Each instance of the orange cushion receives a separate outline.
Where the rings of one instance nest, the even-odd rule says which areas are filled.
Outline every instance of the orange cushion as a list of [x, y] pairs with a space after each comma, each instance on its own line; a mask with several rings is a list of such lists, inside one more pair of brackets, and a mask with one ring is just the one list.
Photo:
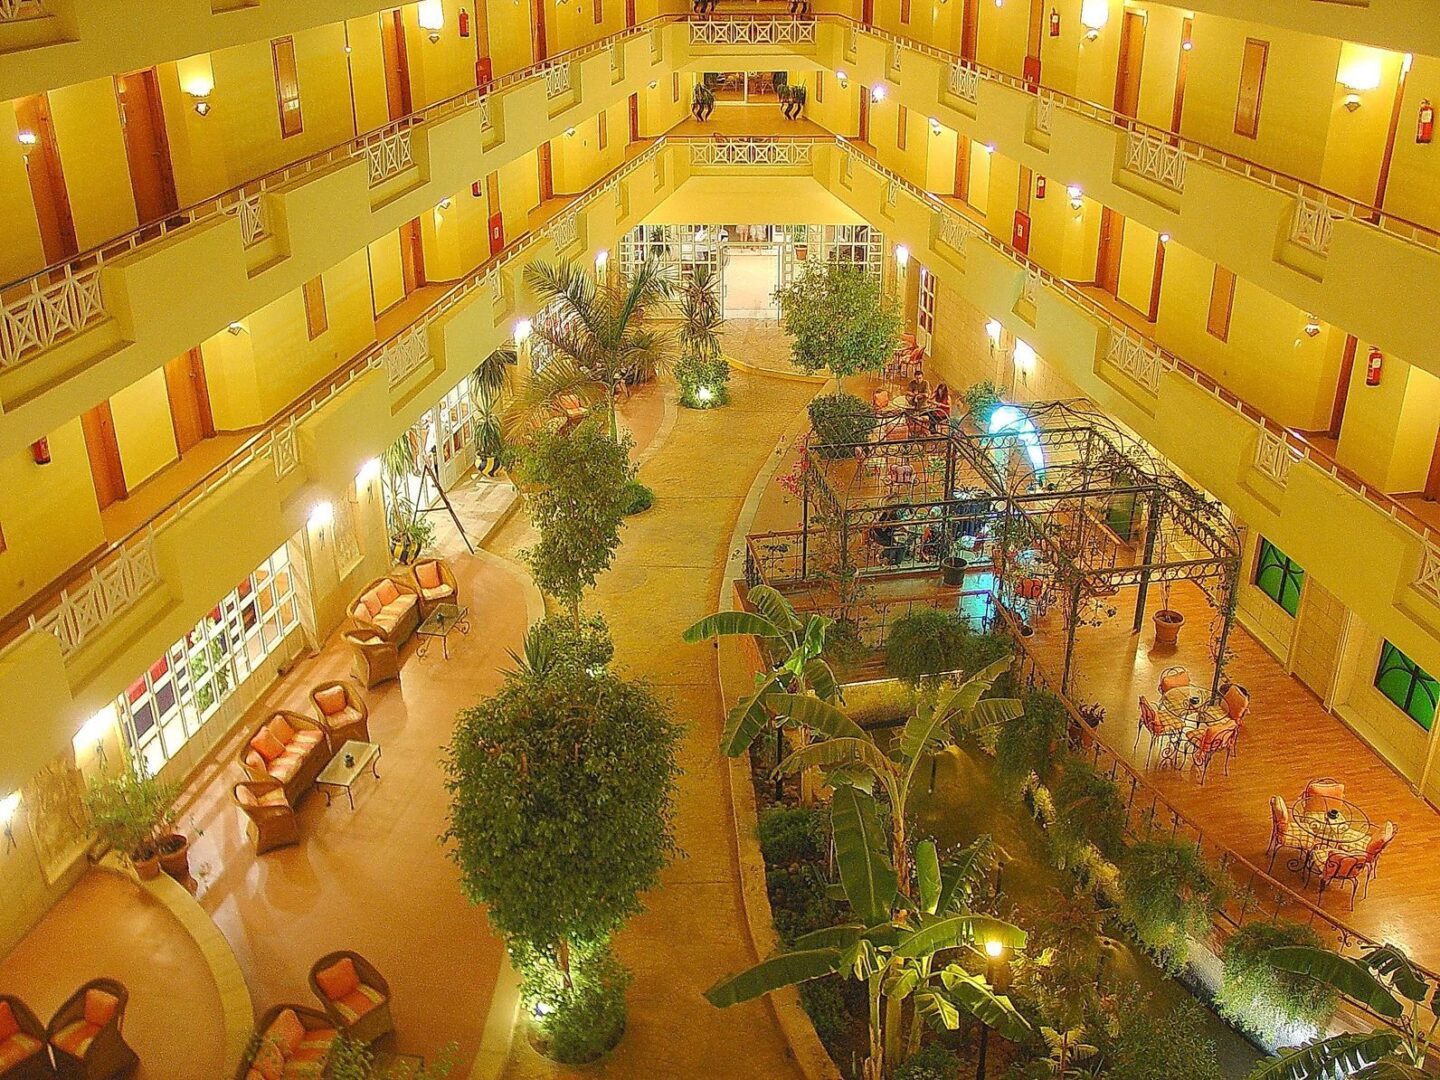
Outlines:
[[280, 1048], [283, 1055], [288, 1058], [295, 1052], [304, 1038], [306, 1030], [294, 1009], [286, 1008], [280, 1012], [264, 1033], [264, 1037], [273, 1041]]
[[250, 740], [250, 746], [264, 758], [267, 763], [274, 761], [285, 753], [286, 746], [267, 728], [263, 728]]
[[283, 716], [274, 716], [266, 726], [270, 733], [274, 735], [277, 740], [283, 744], [289, 744], [295, 736], [295, 730]]
[[265, 1080], [264, 1076], [258, 1069], [252, 1068], [247, 1071], [245, 1080]]
[[0, 1001], [0, 1041], [5, 1040], [20, 1031], [19, 1025], [14, 1016], [12, 1008], [8, 1002]]
[[400, 591], [394, 582], [387, 579], [379, 585], [376, 591], [377, 598], [381, 601], [382, 606], [390, 604], [393, 601], [400, 595]]
[[333, 1001], [342, 1000], [357, 989], [361, 982], [352, 960], [346, 957], [327, 967], [316, 972], [316, 981], [327, 997]]
[[344, 686], [332, 686], [314, 693], [314, 699], [325, 716], [335, 715], [347, 706], [347, 695]]
[[351, 1023], [369, 1012], [384, 1000], [383, 996], [378, 990], [361, 983], [353, 992], [334, 1002], [343, 1016]]
[[272, 1042], [263, 1039], [254, 1057], [251, 1071], [259, 1073], [263, 1080], [280, 1080], [285, 1066], [284, 1056], [279, 1047]]
[[431, 561], [417, 564], [415, 570], [418, 583], [423, 589], [431, 589], [439, 587], [441, 583], [441, 575], [438, 563]]
[[[43, 1045], [38, 1039], [18, 1031], [0, 1041], [0, 1070], [6, 1070], [38, 1053]], [[48, 1062], [46, 1068], [48, 1074]]]
[[103, 1027], [113, 1018], [119, 1006], [119, 999], [113, 995], [103, 990], [93, 988], [86, 991], [84, 1014], [87, 1022]]
[[360, 603], [366, 610], [369, 616], [373, 618], [383, 608], [384, 603], [379, 597], [379, 588], [368, 591], [360, 597]]
[[91, 1043], [102, 1027], [81, 1019], [76, 1021], [57, 1032], [51, 1039], [52, 1045], [76, 1057], [83, 1058]]

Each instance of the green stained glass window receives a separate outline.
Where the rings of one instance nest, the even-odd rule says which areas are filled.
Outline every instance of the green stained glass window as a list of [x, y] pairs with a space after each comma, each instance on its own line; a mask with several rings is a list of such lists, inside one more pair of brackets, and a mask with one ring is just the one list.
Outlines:
[[1389, 642], [1384, 641], [1375, 680], [1376, 688], [1424, 729], [1429, 732], [1433, 723], [1440, 694], [1440, 683]]
[[1297, 614], [1305, 571], [1269, 541], [1262, 538], [1253, 583], [1292, 617]]

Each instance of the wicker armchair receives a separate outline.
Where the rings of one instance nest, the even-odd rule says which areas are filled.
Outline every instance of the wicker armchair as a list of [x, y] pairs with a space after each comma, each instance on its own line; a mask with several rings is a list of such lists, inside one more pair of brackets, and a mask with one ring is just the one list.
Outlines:
[[310, 695], [320, 725], [326, 732], [334, 753], [348, 740], [369, 741], [368, 720], [368, 707], [355, 684], [347, 680], [337, 680], [320, 684], [311, 689]]
[[138, 1066], [139, 1058], [123, 1037], [122, 1030], [129, 992], [117, 979], [97, 978], [82, 985], [53, 1015], [46, 1027], [46, 1036], [53, 1055], [56, 1075], [69, 1080], [107, 1080]]
[[55, 1073], [46, 1047], [48, 1039], [46, 1029], [33, 1012], [19, 997], [0, 994], [0, 1080], [53, 1080]]
[[340, 950], [321, 957], [311, 968], [309, 980], [312, 991], [321, 1002], [328, 1016], [348, 1038], [369, 1043], [394, 1030], [389, 984], [376, 968], [355, 951]]
[[309, 1007], [291, 1004], [277, 1004], [266, 1010], [258, 1019], [246, 1053], [242, 1057], [233, 1080], [248, 1080], [252, 1069], [262, 1075], [310, 1076], [307, 1066], [317, 1076], [321, 1075], [337, 1032], [335, 1026], [323, 1012]]
[[341, 637], [350, 646], [353, 656], [352, 676], [366, 688], [372, 688], [386, 681], [400, 678], [400, 661], [397, 647], [376, 630], [362, 627], [343, 631]]
[[235, 802], [249, 820], [248, 831], [254, 842], [257, 855], [282, 846], [298, 843], [300, 839], [294, 809], [286, 799], [283, 784], [272, 778], [263, 780], [246, 780], [235, 784], [232, 793]]
[[458, 584], [452, 570], [445, 561], [437, 558], [422, 558], [414, 563], [411, 568], [415, 586], [420, 596], [423, 620], [441, 603], [459, 604]]
[[[328, 762], [332, 754], [326, 729], [313, 719], [291, 711], [277, 710], [252, 732], [240, 749], [238, 760], [249, 780], [277, 780], [284, 785], [286, 799], [292, 807], [297, 806], [315, 778]], [[292, 733], [289, 738], [283, 737], [287, 728]], [[280, 744], [280, 753], [275, 752], [275, 743]], [[274, 737], [274, 741], [265, 738], [267, 733]]]
[[398, 571], [395, 575], [378, 578], [364, 588], [347, 612], [357, 628], [372, 630], [397, 647], [403, 644], [414, 632], [420, 621], [419, 595], [412, 576], [408, 572]]

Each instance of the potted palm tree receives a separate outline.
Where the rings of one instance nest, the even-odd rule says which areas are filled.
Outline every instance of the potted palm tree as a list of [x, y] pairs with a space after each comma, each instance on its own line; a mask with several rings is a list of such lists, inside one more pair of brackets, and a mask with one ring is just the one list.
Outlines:
[[164, 868], [180, 879], [188, 875], [188, 840], [182, 835], [169, 832], [175, 788], [126, 765], [116, 776], [103, 776], [92, 779], [85, 798], [85, 807], [98, 838], [127, 858], [140, 880], [152, 880], [160, 874], [163, 860], [170, 864]]
[[681, 403], [687, 407], [701, 409], [721, 407], [729, 402], [728, 388], [729, 368], [721, 353], [719, 331], [724, 322], [718, 276], [709, 266], [699, 266], [680, 288], [680, 316], [679, 338], [684, 354], [674, 370], [681, 393]]
[[969, 564], [961, 544], [961, 538], [957, 537], [951, 544], [948, 553], [940, 559], [943, 583], [947, 586], [961, 586], [964, 582], [964, 575]]

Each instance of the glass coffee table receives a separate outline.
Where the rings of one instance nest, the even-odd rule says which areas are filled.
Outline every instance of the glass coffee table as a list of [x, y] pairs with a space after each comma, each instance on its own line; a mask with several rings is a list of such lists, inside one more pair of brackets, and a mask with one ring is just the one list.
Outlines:
[[350, 740], [345, 742], [332, 759], [314, 780], [316, 786], [322, 788], [328, 807], [332, 800], [331, 788], [339, 788], [345, 791], [352, 810], [354, 809], [353, 784], [368, 767], [378, 782], [379, 777], [377, 765], [381, 747], [374, 743], [356, 740]]
[[453, 630], [468, 635], [470, 627], [468, 620], [468, 608], [447, 603], [443, 603], [436, 606], [429, 616], [422, 621], [416, 631], [421, 640], [417, 647], [416, 656], [423, 658], [427, 653], [433, 639], [440, 639], [444, 658], [448, 660], [448, 637]]

